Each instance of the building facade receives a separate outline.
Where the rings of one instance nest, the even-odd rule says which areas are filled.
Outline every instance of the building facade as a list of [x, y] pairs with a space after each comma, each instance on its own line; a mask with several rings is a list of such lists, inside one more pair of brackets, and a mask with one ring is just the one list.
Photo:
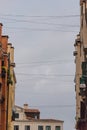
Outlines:
[[8, 130], [13, 130], [13, 114], [12, 116], [13, 112], [13, 111], [15, 103], [15, 89], [16, 79], [14, 69], [15, 65], [14, 60], [14, 48], [11, 43], [8, 43], [7, 50], [8, 55], [9, 59], [8, 62], [9, 62], [8, 71], [9, 76], [7, 81], [8, 89]]
[[59, 120], [51, 119], [40, 119], [40, 111], [37, 109], [31, 109], [27, 107], [27, 109], [16, 106], [15, 107], [15, 111], [16, 115], [15, 118], [16, 116], [14, 123], [14, 130], [63, 130], [63, 121]]
[[14, 92], [15, 94], [14, 90], [16, 81], [15, 79], [14, 66], [13, 56], [14, 58], [13, 50], [14, 49], [10, 47], [9, 49], [8, 38], [10, 38], [6, 35], [2, 35], [2, 28], [3, 26], [0, 22], [0, 130], [13, 130], [9, 128], [11, 128], [12, 118], [12, 110], [14, 103]]
[[80, 0], [80, 32], [77, 36], [74, 46], [75, 46], [74, 56], [75, 56], [76, 71], [75, 76], [75, 83], [76, 99], [76, 129], [79, 130], [87, 130], [87, 0]]

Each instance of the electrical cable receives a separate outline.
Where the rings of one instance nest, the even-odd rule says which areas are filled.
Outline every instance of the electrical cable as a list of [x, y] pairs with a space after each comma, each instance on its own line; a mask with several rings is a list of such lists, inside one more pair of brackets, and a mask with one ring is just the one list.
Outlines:
[[25, 22], [29, 23], [40, 24], [51, 25], [55, 26], [54, 25], [58, 26], [69, 27], [80, 27], [80, 25], [76, 25], [64, 24], [53, 23], [47, 22], [41, 22], [35, 21], [23, 20], [12, 19], [8, 19], [4, 18], [2, 19], [11, 20], [15, 22]]
[[53, 15], [44, 16], [40, 15], [29, 15], [17, 14], [19, 15], [15, 14], [1, 14], [0, 12], [0, 16], [4, 16], [7, 17], [5, 16], [12, 17], [33, 17], [38, 18], [36, 17], [40, 18], [41, 17], [42, 18], [47, 17], [51, 18], [49, 17], [58, 18], [65, 18], [65, 17], [67, 18], [70, 17], [68, 18], [73, 17], [79, 17], [81, 16], [77, 14], [73, 14], [63, 15], [55, 15], [57, 16]]
[[55, 107], [60, 108], [71, 107], [75, 107], [74, 103], [73, 105], [41, 105], [29, 106], [30, 107], [38, 107], [47, 108], [45, 107], [53, 108], [57, 108]]
[[37, 76], [60, 76], [61, 77], [62, 76], [67, 77], [65, 76], [70, 76], [70, 77], [75, 75], [71, 75], [61, 74], [46, 74], [48, 75], [44, 74], [34, 74], [22, 73], [15, 73], [18, 75], [24, 75]]
[[50, 31], [55, 32], [77, 32], [79, 30], [73, 30], [75, 31], [71, 30], [66, 30], [54, 29], [50, 29], [38, 28], [24, 28], [20, 27], [22, 28], [18, 27], [6, 27], [5, 25], [5, 28], [10, 29], [18, 30], [23, 32], [24, 31], [35, 31], [46, 32], [44, 31], [49, 32], [49, 31], [52, 32]]

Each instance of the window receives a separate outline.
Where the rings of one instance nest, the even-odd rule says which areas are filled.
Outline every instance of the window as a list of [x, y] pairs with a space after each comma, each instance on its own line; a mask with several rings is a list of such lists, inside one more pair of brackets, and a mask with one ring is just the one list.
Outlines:
[[30, 126], [25, 126], [25, 130], [30, 130]]
[[15, 125], [14, 128], [14, 130], [19, 130], [19, 126], [17, 125]]
[[51, 126], [46, 126], [46, 130], [51, 130]]
[[61, 130], [61, 127], [60, 126], [56, 126], [55, 129], [56, 130]]
[[15, 113], [15, 118], [19, 118], [19, 113]]
[[35, 116], [35, 119], [37, 119], [37, 116]]
[[38, 126], [38, 130], [43, 130], [43, 126]]
[[82, 73], [83, 75], [87, 75], [87, 62], [82, 62]]

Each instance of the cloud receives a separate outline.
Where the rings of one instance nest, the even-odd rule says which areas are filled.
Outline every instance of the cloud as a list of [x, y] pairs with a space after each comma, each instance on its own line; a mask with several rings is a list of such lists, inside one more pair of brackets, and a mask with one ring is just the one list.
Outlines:
[[[16, 95], [16, 101], [17, 105], [21, 105], [22, 106], [25, 102], [29, 103], [29, 106], [35, 106], [40, 109], [42, 118], [56, 118], [61, 119], [65, 121], [64, 126], [65, 130], [69, 129], [72, 130], [74, 129], [75, 106], [67, 107], [62, 106], [61, 108], [57, 106], [64, 105], [75, 105], [75, 91], [73, 82], [75, 70], [74, 59], [73, 54], [75, 37], [76, 33], [72, 31], [80, 32], [78, 28], [71, 28], [63, 26], [61, 27], [57, 25], [50, 25], [51, 23], [55, 24], [72, 25], [78, 25], [80, 21], [76, 18], [60, 18], [42, 17], [31, 18], [27, 16], [54, 16], [75, 14], [79, 14], [79, 1], [71, 0], [62, 1], [54, 0], [56, 1], [50, 0], [43, 1], [39, 0], [35, 1], [35, 0], [30, 1], [30, 0], [25, 1], [23, 0], [14, 0], [16, 1], [8, 0], [2, 0], [0, 7], [0, 12], [3, 14], [12, 14], [12, 16], [3, 16], [2, 21], [5, 25], [3, 26], [5, 34], [9, 35], [9, 42], [12, 42], [15, 49], [15, 58], [16, 66], [15, 70], [17, 78]], [[43, 29], [54, 30], [56, 29], [60, 31], [40, 31], [39, 29]], [[7, 20], [9, 19], [14, 19], [22, 21], [32, 21], [30, 22], [19, 22], [12, 20]], [[16, 15], [20, 15], [24, 17], [14, 16]], [[33, 31], [32, 29], [38, 29], [37, 31]], [[4, 20], [3, 18], [8, 18]], [[14, 27], [10, 29], [9, 27]], [[63, 30], [66, 31], [67, 32], [63, 32]], [[30, 31], [29, 28], [32, 28]], [[42, 24], [47, 23], [49, 24]], [[44, 105], [45, 107], [41, 106]]]

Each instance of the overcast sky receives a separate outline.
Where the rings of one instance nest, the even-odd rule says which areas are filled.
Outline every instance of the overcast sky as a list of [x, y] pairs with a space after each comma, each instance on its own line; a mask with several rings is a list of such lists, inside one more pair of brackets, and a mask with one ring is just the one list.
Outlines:
[[79, 5], [79, 0], [1, 0], [0, 9], [0, 20], [3, 25], [3, 34], [9, 35], [9, 40], [13, 45], [15, 49], [15, 59], [16, 67], [15, 69], [17, 81], [16, 88], [16, 94], [15, 101], [17, 105], [21, 106], [25, 103], [29, 104], [30, 108], [38, 108], [41, 112], [41, 118], [48, 118], [59, 119], [64, 120], [64, 130], [74, 130], [75, 124], [75, 90], [74, 83], [75, 67], [73, 54], [74, 48], [74, 44], [76, 36], [79, 33], [80, 27], [79, 28], [80, 22], [79, 16], [80, 12]]

